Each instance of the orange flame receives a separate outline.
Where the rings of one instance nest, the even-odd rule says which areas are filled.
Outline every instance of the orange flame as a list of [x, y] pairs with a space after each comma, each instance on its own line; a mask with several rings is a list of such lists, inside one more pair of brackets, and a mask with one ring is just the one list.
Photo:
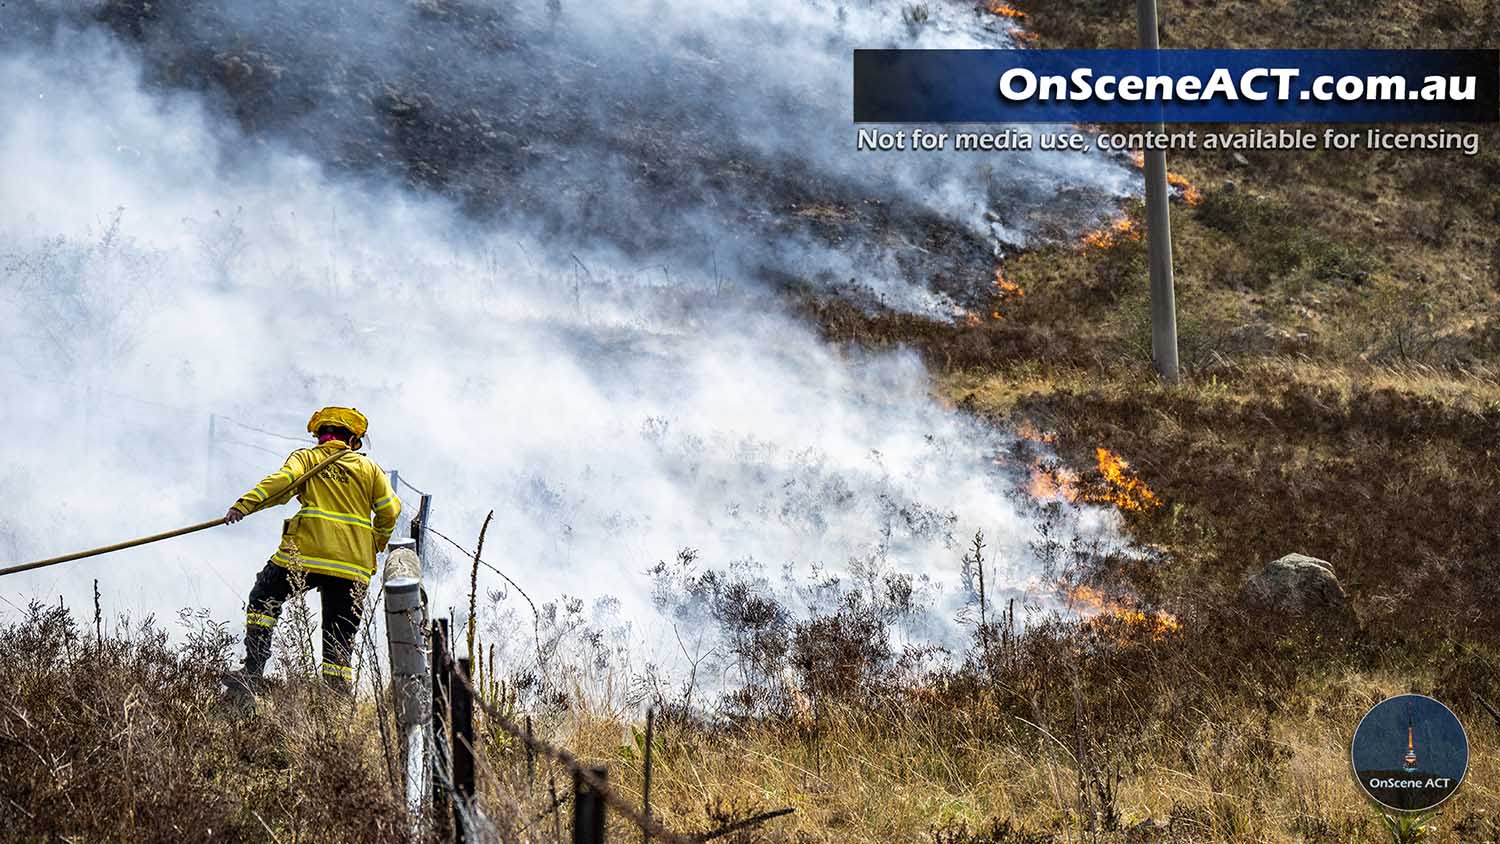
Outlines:
[[1167, 178], [1169, 184], [1179, 188], [1181, 198], [1190, 205], [1198, 205], [1202, 200], [1201, 192], [1184, 177], [1178, 174], [1169, 172]]
[[1063, 467], [1040, 465], [1033, 466], [1027, 492], [1034, 498], [1040, 501], [1076, 501], [1078, 497], [1077, 484], [1077, 474]]
[[1002, 266], [996, 266], [992, 283], [996, 290], [995, 299], [995, 305], [991, 313], [991, 317], [996, 320], [1003, 320], [1000, 305], [1007, 301], [1024, 297], [1025, 291], [1021, 286], [1005, 277]]
[[1109, 597], [1100, 590], [1086, 585], [1068, 586], [1062, 583], [1061, 591], [1068, 608], [1083, 616], [1086, 623], [1099, 625], [1112, 621], [1134, 628], [1146, 630], [1153, 638], [1159, 639], [1182, 628], [1174, 614], [1163, 611], [1148, 612], [1139, 608], [1134, 601], [1127, 599], [1116, 600]]
[[1095, 450], [1099, 470], [1109, 487], [1096, 495], [1088, 496], [1089, 500], [1112, 504], [1122, 510], [1133, 511], [1143, 511], [1161, 507], [1161, 500], [1141, 479], [1128, 472], [1129, 464], [1122, 458], [1107, 449], [1100, 447]]
[[1002, 0], [987, 0], [985, 4], [985, 10], [995, 15], [1023, 21], [1028, 16], [1025, 12], [1015, 8]]
[[1056, 431], [1041, 431], [1031, 420], [1023, 420], [1016, 429], [1016, 434], [1022, 439], [1033, 442], [1037, 442], [1050, 444], [1056, 441]]
[[1021, 286], [1005, 277], [1002, 267], [997, 267], [995, 271], [993, 283], [1001, 295], [1008, 296], [1021, 297], [1025, 295], [1024, 291]]
[[[1033, 458], [1029, 467], [1029, 478], [1027, 490], [1031, 497], [1039, 501], [1076, 501], [1078, 497], [1078, 474], [1052, 460], [1040, 455]], [[1017, 437], [1026, 441], [1050, 446], [1056, 443], [1056, 431], [1041, 431], [1031, 420], [1023, 420], [1016, 429]]]
[[[1131, 471], [1129, 463], [1108, 449], [1099, 446], [1095, 450], [1099, 479], [1088, 478], [1045, 455], [1029, 456], [1027, 491], [1033, 499], [1041, 502], [1062, 501], [1112, 505], [1122, 511], [1145, 512], [1161, 507], [1163, 503], [1159, 496]], [[1015, 429], [1019, 439], [1051, 446], [1056, 442], [1056, 432], [1042, 432], [1029, 421], [1024, 421]], [[1006, 465], [1012, 462], [1002, 453], [996, 455], [995, 464]]]
[[[1202, 200], [1201, 192], [1184, 176], [1168, 171], [1167, 180], [1170, 185], [1179, 189], [1179, 196], [1190, 205], [1198, 205]], [[1129, 154], [1134, 166], [1138, 169], [1144, 168], [1144, 152], [1140, 150], [1131, 150]]]
[[1124, 217], [1105, 227], [1086, 233], [1082, 238], [1082, 245], [1087, 248], [1108, 249], [1125, 242], [1139, 241], [1142, 237], [1142, 233], [1136, 221], [1128, 217]]

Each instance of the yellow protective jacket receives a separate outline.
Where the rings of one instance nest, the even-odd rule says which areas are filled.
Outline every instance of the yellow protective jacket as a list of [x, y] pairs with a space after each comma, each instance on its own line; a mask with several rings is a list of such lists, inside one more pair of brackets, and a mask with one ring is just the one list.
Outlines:
[[297, 495], [302, 508], [284, 523], [281, 545], [271, 560], [285, 567], [367, 583], [376, 569], [375, 555], [385, 548], [402, 507], [385, 472], [365, 455], [349, 450], [347, 444], [334, 440], [320, 445], [295, 451], [289, 456], [281, 470], [269, 476], [235, 502], [234, 508], [246, 514], [260, 508], [280, 505], [290, 500], [290, 485], [335, 450], [349, 451], [307, 482]]

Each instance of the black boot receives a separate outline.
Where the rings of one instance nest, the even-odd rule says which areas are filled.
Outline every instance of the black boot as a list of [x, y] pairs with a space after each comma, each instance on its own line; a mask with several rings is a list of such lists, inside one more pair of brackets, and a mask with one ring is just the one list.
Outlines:
[[253, 696], [264, 688], [264, 668], [270, 657], [271, 651], [273, 628], [254, 625], [248, 627], [245, 639], [246, 655], [241, 669], [226, 674], [223, 679], [227, 695], [243, 707], [253, 704]]
[[247, 627], [245, 639], [246, 654], [242, 670], [243, 675], [259, 680], [263, 678], [265, 666], [269, 660], [272, 648], [273, 628], [256, 625]]

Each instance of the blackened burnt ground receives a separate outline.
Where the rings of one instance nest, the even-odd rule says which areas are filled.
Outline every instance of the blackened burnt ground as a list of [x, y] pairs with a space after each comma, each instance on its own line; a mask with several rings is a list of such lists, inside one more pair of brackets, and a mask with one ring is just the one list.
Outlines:
[[[584, 30], [589, 9], [568, 7], [550, 17], [504, 4], [484, 7], [457, 2], [333, 4], [270, 3], [248, 14], [231, 4], [110, 0], [87, 16], [58, 21], [57, 13], [36, 9], [20, 18], [84, 27], [102, 24], [142, 54], [154, 84], [207, 92], [252, 136], [278, 140], [350, 174], [397, 177], [460, 203], [471, 215], [535, 230], [565, 251], [606, 244], [635, 259], [752, 277], [779, 287], [853, 300], [863, 308], [921, 309], [910, 301], [935, 301], [916, 291], [938, 291], [963, 308], [985, 309], [997, 245], [982, 208], [1014, 230], [1063, 231], [1085, 225], [1110, 198], [1085, 184], [1060, 189], [1007, 167], [963, 183], [974, 201], [963, 210], [944, 199], [937, 169], [900, 186], [876, 169], [893, 165], [857, 155], [843, 96], [798, 80], [799, 71], [757, 62], [756, 39], [813, 38], [803, 29], [785, 32], [772, 23], [744, 33], [745, 47], [728, 36], [666, 18], [622, 29], [608, 40]], [[30, 37], [45, 37], [46, 23], [34, 23]], [[831, 18], [828, 41], [842, 37]]]

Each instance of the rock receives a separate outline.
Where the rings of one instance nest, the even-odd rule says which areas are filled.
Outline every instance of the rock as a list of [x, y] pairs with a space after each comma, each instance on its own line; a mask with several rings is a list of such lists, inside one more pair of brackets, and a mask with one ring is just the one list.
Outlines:
[[1234, 167], [1247, 167], [1250, 165], [1250, 161], [1240, 152], [1234, 152], [1231, 156], [1229, 162], [1229, 166]]
[[1294, 553], [1271, 562], [1261, 571], [1249, 577], [1240, 591], [1241, 602], [1252, 608], [1287, 618], [1318, 621], [1333, 625], [1351, 625], [1357, 622], [1352, 606], [1330, 563], [1326, 561]]
[[1236, 191], [1238, 187], [1236, 183], [1232, 180], [1225, 180], [1221, 186], [1221, 190], [1226, 193], [1232, 193]]

